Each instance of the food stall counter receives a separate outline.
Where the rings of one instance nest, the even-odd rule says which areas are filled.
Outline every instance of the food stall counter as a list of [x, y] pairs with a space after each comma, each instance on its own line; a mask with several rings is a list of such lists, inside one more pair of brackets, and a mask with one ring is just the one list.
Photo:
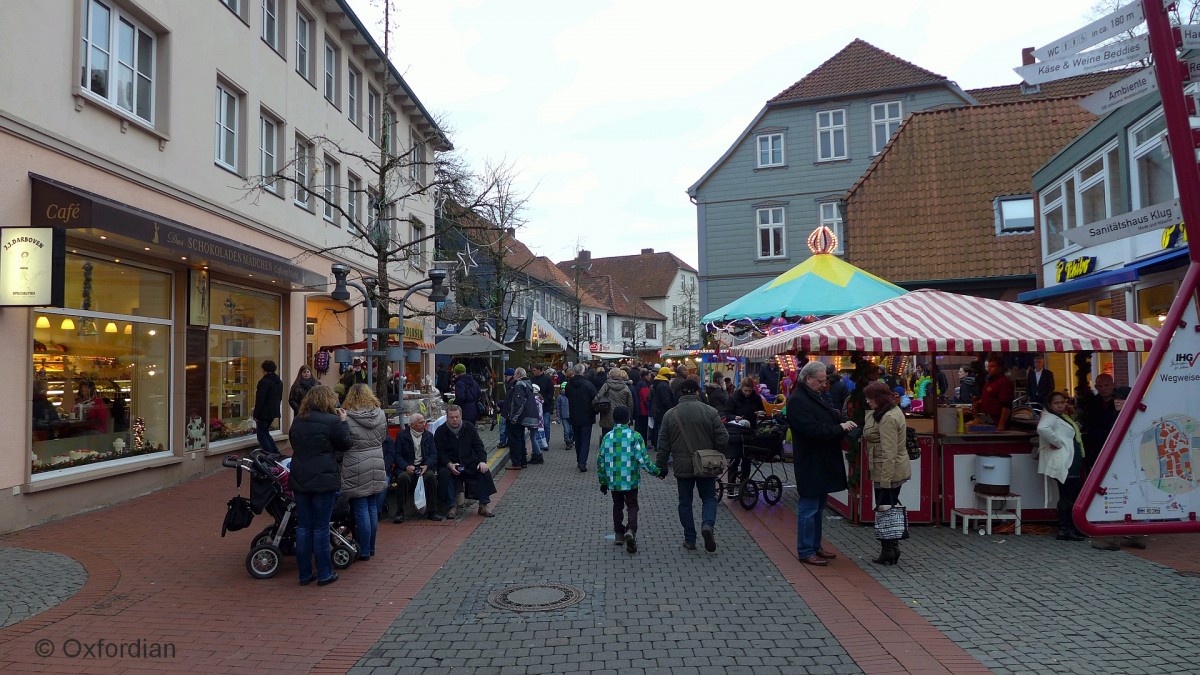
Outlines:
[[[1004, 492], [1020, 495], [1022, 507], [1020, 517], [1024, 520], [1052, 520], [1056, 518], [1057, 485], [1037, 472], [1037, 462], [1031, 454], [1037, 440], [1036, 432], [1023, 430], [1005, 430], [939, 434], [941, 450], [942, 490], [940, 513], [942, 522], [949, 522], [951, 511], [956, 508], [981, 508], [982, 499], [976, 495], [981, 492], [994, 494]], [[980, 475], [993, 467], [996, 462], [980, 462], [981, 457], [1003, 459], [1002, 472], [1004, 485], [995, 485], [992, 478]]]

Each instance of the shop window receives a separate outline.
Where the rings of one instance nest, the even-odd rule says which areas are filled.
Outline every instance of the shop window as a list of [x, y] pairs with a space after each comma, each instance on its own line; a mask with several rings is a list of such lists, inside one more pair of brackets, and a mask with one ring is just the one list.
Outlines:
[[67, 255], [66, 308], [34, 311], [31, 466], [34, 475], [60, 471], [85, 471], [93, 465], [167, 450], [170, 434], [171, 274], [73, 254]]
[[1176, 293], [1174, 284], [1169, 283], [1138, 289], [1137, 294], [1138, 322], [1157, 328], [1164, 326], [1167, 313], [1175, 298]]
[[280, 368], [281, 377], [287, 375], [281, 364], [281, 297], [213, 281], [211, 289], [210, 322], [208, 353], [209, 390], [208, 432], [211, 443], [255, 434], [252, 415], [256, 382], [262, 377], [261, 363], [272, 359]]

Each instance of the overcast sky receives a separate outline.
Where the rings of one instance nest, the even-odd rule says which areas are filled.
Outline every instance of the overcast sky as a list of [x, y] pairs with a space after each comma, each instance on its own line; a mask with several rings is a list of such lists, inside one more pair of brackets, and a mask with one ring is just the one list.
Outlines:
[[[506, 160], [520, 172], [517, 186], [531, 197], [521, 240], [537, 253], [557, 261], [572, 257], [577, 248], [590, 249], [595, 257], [635, 254], [645, 247], [672, 252], [696, 266], [696, 212], [685, 191], [726, 151], [766, 102], [857, 38], [970, 88], [1016, 83], [1021, 47], [1040, 46], [1088, 23], [1095, 0], [1007, 0], [989, 3], [937, 0], [822, 2], [818, 0], [587, 0], [393, 0], [399, 14], [394, 20], [392, 60], [430, 113], [445, 116], [454, 142], [474, 165]], [[348, 0], [382, 45], [380, 0]]]

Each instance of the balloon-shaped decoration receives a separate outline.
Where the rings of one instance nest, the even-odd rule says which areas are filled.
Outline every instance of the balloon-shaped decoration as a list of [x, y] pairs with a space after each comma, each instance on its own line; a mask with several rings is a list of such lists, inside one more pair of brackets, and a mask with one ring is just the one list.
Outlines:
[[809, 236], [807, 240], [807, 245], [814, 254], [831, 254], [836, 251], [838, 244], [837, 238], [832, 230], [827, 226], [822, 225], [814, 230]]

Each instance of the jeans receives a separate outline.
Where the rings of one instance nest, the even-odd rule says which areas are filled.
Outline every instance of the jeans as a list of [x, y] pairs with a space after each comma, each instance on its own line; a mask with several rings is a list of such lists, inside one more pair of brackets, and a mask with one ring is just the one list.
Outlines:
[[[638, 488], [625, 491], [610, 491], [613, 503], [613, 513], [614, 531], [618, 538], [622, 538], [627, 531], [636, 535], [638, 528], [638, 515], [639, 511], [638, 496]], [[624, 517], [627, 510], [628, 516], [627, 524]]]
[[277, 446], [271, 435], [270, 427], [274, 420], [256, 420], [255, 424], [258, 443], [261, 449], [268, 454], [280, 454]]
[[577, 463], [580, 468], [587, 468], [590, 445], [590, 441], [593, 424], [589, 423], [585, 425], [572, 425], [572, 431], [575, 441], [575, 448], [577, 456]]
[[499, 426], [500, 426], [498, 445], [500, 447], [507, 447], [507, 429], [508, 425], [507, 421], [502, 421]]
[[816, 554], [817, 549], [821, 549], [823, 513], [827, 499], [827, 495], [823, 494], [818, 496], [799, 496], [797, 504], [797, 553], [800, 559], [808, 558]]
[[714, 527], [718, 502], [716, 495], [716, 478], [677, 478], [678, 492], [678, 509], [680, 522], [684, 529], [684, 537], [686, 542], [695, 544], [697, 533], [695, 527], [693, 509], [693, 488], [698, 492], [702, 502], [702, 526]]
[[573, 443], [573, 438], [572, 428], [568, 421], [561, 424], [563, 431], [563, 438], [565, 446], [571, 446]]
[[316, 561], [316, 577], [320, 582], [329, 579], [333, 574], [330, 553], [330, 539], [329, 526], [336, 495], [336, 492], [318, 493], [294, 492], [297, 520], [296, 541], [296, 555], [300, 581], [307, 581], [313, 578], [313, 557]]
[[527, 455], [525, 443], [525, 430], [524, 426], [511, 424], [506, 421], [507, 435], [510, 462], [512, 466], [523, 467], [527, 464]]
[[379, 499], [377, 494], [372, 496], [350, 498], [350, 505], [355, 521], [355, 535], [360, 557], [369, 557], [374, 555], [376, 534], [378, 527], [378, 511]]

